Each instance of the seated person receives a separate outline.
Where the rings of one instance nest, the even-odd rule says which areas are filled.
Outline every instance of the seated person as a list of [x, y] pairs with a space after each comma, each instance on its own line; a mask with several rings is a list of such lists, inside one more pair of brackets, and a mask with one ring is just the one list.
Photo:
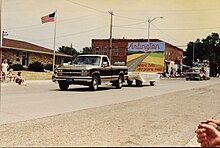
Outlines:
[[10, 69], [7, 75], [8, 78], [9, 76], [9, 82], [12, 82], [12, 79], [14, 83], [15, 79], [15, 75], [11, 72], [13, 72], [13, 69]]
[[24, 84], [24, 80], [21, 74], [21, 72], [18, 72], [15, 79], [15, 82], [19, 84], [19, 85]]

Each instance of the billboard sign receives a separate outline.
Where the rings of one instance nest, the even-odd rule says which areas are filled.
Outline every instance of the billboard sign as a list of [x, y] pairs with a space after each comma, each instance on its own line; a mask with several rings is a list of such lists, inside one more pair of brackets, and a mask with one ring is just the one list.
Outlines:
[[163, 42], [128, 42], [127, 55], [127, 65], [130, 72], [138, 72], [157, 73], [161, 73], [163, 72], [164, 64], [164, 57], [165, 43]]

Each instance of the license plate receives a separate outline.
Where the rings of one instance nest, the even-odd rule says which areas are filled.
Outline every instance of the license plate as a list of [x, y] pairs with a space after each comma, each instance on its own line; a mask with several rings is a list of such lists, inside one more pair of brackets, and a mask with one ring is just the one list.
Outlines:
[[67, 82], [72, 82], [74, 80], [72, 79], [66, 79]]

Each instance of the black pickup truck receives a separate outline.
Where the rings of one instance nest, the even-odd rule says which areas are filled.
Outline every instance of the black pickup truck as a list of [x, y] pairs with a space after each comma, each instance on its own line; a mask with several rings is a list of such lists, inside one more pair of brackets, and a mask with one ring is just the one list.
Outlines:
[[74, 84], [83, 85], [89, 86], [90, 89], [94, 91], [98, 89], [98, 85], [101, 85], [102, 82], [108, 82], [112, 83], [112, 85], [119, 89], [122, 88], [123, 82], [127, 79], [128, 75], [128, 70], [127, 66], [115, 66], [111, 65], [107, 55], [79, 55], [74, 60], [72, 65], [64, 65], [58, 68], [57, 68], [56, 72], [55, 79], [58, 83], [61, 90], [68, 90], [69, 86], [70, 85]]

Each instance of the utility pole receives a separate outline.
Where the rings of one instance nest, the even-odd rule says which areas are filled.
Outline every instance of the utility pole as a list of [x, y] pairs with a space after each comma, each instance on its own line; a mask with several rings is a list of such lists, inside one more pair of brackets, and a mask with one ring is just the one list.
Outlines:
[[[2, 63], [2, 43], [3, 37], [2, 24], [2, 0], [0, 0], [0, 63]], [[2, 72], [0, 76], [1, 78], [2, 76]], [[0, 71], [1, 73], [1, 69]]]
[[[0, 65], [2, 62], [2, 41], [3, 37], [2, 24], [2, 0], [0, 0]], [[1, 102], [2, 98], [1, 100], [2, 93], [1, 90], [2, 76], [2, 69], [0, 69], [0, 112], [1, 110]]]
[[194, 59], [195, 47], [194, 46], [195, 46], [193, 42], [193, 64], [194, 66]]
[[112, 63], [111, 58], [112, 60], [111, 56], [112, 58], [112, 23], [113, 15], [113, 11], [108, 11], [111, 15], [110, 28], [110, 40], [109, 38], [110, 42], [110, 50], [109, 48], [110, 53], [109, 58], [111, 63]]
[[165, 17], [156, 17], [152, 19], [148, 18], [148, 42], [150, 42], [150, 23], [155, 20], [159, 18], [162, 19]]

